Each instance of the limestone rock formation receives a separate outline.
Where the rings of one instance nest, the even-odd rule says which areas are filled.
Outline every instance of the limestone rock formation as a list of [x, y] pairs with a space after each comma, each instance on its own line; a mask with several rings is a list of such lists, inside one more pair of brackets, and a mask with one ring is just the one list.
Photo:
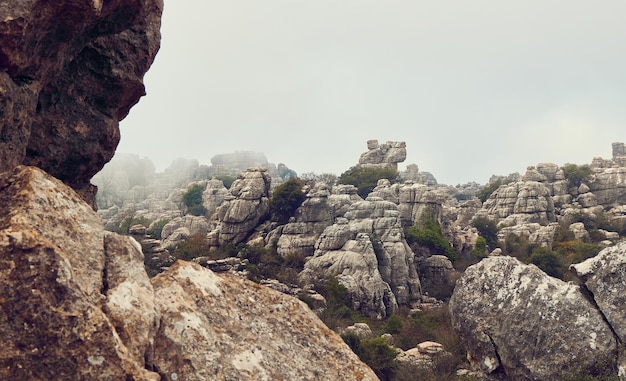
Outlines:
[[294, 221], [287, 224], [281, 227], [280, 237], [276, 243], [278, 253], [284, 256], [290, 254], [299, 254], [305, 256], [313, 256], [315, 248], [315, 243], [326, 227], [333, 223], [336, 216], [335, 211], [329, 202], [329, 198], [331, 194], [329, 187], [324, 183], [317, 183], [307, 194], [305, 199], [302, 204], [296, 211]]
[[626, 285], [626, 242], [621, 242], [614, 246], [604, 249], [596, 256], [578, 264], [572, 265], [571, 268], [576, 275], [582, 282], [586, 290], [588, 290], [592, 298], [615, 332], [622, 343], [626, 342], [626, 312], [623, 307], [626, 303], [626, 294], [623, 292]]
[[162, 0], [135, 0], [111, 2], [92, 1], [54, 2], [39, 0], [35, 1], [3, 2], [0, 6], [0, 154], [0, 173], [20, 164], [36, 165], [78, 190], [95, 208], [95, 193], [88, 181], [112, 157], [119, 140], [118, 122], [128, 114], [130, 108], [145, 94], [143, 76], [150, 66], [158, 50], [160, 41], [160, 19], [163, 5]]
[[405, 142], [395, 142], [389, 141], [380, 145], [377, 140], [368, 140], [367, 145], [368, 151], [362, 154], [359, 160], [359, 165], [363, 167], [369, 167], [391, 169], [397, 170], [397, 164], [404, 161], [407, 155]]
[[96, 214], [72, 191], [59, 181], [32, 167], [19, 167], [0, 176], [0, 279], [2, 291], [0, 309], [0, 333], [3, 338], [3, 345], [0, 349], [0, 379], [116, 379], [159, 380], [159, 375], [144, 368], [144, 353], [150, 345], [150, 332], [155, 332], [158, 321], [152, 298], [144, 298], [153, 292], [141, 260], [140, 267], [130, 268], [128, 264], [142, 257], [140, 247], [129, 238], [104, 233], [101, 223]]
[[[564, 376], [583, 372], [597, 361], [607, 358], [617, 358], [617, 341], [613, 331], [595, 305], [588, 300], [578, 286], [548, 276], [533, 265], [524, 265], [513, 257], [496, 256], [485, 259], [468, 268], [458, 282], [450, 302], [453, 327], [468, 349], [471, 360], [475, 367], [488, 374], [502, 374], [513, 380], [560, 380]], [[623, 293], [625, 285], [620, 277], [614, 285]], [[590, 263], [586, 268], [598, 268]], [[581, 273], [589, 273], [580, 268]]]
[[336, 277], [348, 290], [352, 297], [353, 307], [371, 316], [384, 317], [394, 312], [398, 305], [410, 305], [421, 298], [419, 279], [413, 259], [414, 255], [405, 240], [397, 205], [373, 196], [352, 204], [342, 218], [337, 218], [334, 224], [325, 229], [317, 242], [314, 256], [305, 264], [305, 268], [301, 275], [301, 281], [306, 283], [318, 278], [331, 276]]
[[[140, 245], [132, 238], [105, 232], [96, 213], [69, 187], [36, 168], [19, 166], [13, 171], [0, 175], [0, 258], [0, 334], [4, 338], [0, 350], [0, 378], [9, 380], [44, 379], [67, 380], [100, 379], [145, 381], [170, 380], [209, 380], [339, 379], [376, 380], [374, 373], [360, 361], [339, 336], [326, 327], [303, 302], [233, 275], [220, 277], [194, 263], [179, 262], [150, 281], [145, 271]], [[138, 235], [145, 229], [137, 226], [132, 231]]]
[[160, 328], [155, 343], [155, 349], [152, 360], [161, 372], [167, 375], [177, 374], [178, 379], [193, 380], [221, 379], [225, 380], [332, 379], [376, 380], [375, 375], [357, 359], [340, 337], [329, 329], [300, 301], [233, 275], [218, 276], [196, 264], [179, 262], [153, 279], [157, 303], [163, 320], [169, 323]]
[[230, 195], [224, 199], [224, 201], [217, 211], [218, 218], [220, 222], [219, 231], [219, 240], [220, 244], [227, 243], [237, 244], [243, 241], [257, 226], [262, 219], [266, 216], [269, 211], [269, 199], [270, 181], [265, 168], [249, 168], [248, 170], [240, 174], [237, 180], [234, 181], [230, 188]]
[[483, 210], [479, 211], [478, 215], [485, 216], [491, 218], [505, 226], [515, 225], [525, 223], [536, 223], [545, 224], [556, 221], [554, 202], [549, 189], [541, 183], [536, 181], [521, 181], [513, 183], [506, 184], [499, 187], [487, 200], [483, 206]]

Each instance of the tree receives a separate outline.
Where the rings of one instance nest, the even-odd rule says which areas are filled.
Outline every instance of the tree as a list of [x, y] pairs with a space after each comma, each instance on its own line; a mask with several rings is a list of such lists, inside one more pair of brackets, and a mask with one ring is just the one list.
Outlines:
[[337, 180], [338, 184], [350, 184], [357, 187], [359, 196], [366, 198], [369, 193], [377, 186], [378, 180], [383, 179], [388, 179], [391, 183], [395, 183], [398, 176], [397, 170], [386, 168], [372, 168], [368, 167], [354, 166], [349, 169], [340, 175], [339, 179]]
[[426, 214], [421, 225], [409, 227], [407, 231], [407, 239], [410, 243], [414, 242], [421, 246], [427, 247], [431, 252], [433, 254], [441, 254], [447, 256], [452, 262], [458, 258], [458, 254], [452, 247], [449, 242], [445, 237], [438, 222], [429, 215]]
[[480, 190], [477, 194], [477, 196], [483, 203], [488, 199], [490, 195], [502, 185], [502, 182], [499, 178], [498, 180], [487, 185]]
[[203, 205], [202, 195], [204, 191], [204, 186], [200, 184], [194, 184], [189, 187], [185, 193], [183, 193], [183, 201], [187, 207], [188, 213], [197, 216], [205, 216], [207, 212], [206, 208]]
[[549, 249], [544, 247], [536, 247], [532, 252], [530, 258], [530, 262], [538, 267], [550, 276], [562, 279], [564, 274], [564, 266], [558, 258], [556, 253]]
[[485, 217], [476, 217], [470, 224], [477, 229], [480, 236], [486, 240], [489, 250], [492, 250], [496, 248], [498, 243], [498, 232], [499, 230], [496, 223], [492, 219]]
[[567, 179], [571, 187], [577, 187], [581, 185], [584, 181], [588, 181], [593, 173], [593, 169], [588, 165], [583, 165], [579, 166], [574, 164], [566, 164], [561, 168], [564, 173], [565, 179]]
[[278, 186], [273, 190], [272, 197], [269, 203], [271, 220], [281, 224], [285, 224], [289, 221], [290, 217], [294, 216], [297, 209], [306, 198], [306, 197], [302, 189], [304, 185], [304, 182], [298, 178], [291, 178], [284, 183]]

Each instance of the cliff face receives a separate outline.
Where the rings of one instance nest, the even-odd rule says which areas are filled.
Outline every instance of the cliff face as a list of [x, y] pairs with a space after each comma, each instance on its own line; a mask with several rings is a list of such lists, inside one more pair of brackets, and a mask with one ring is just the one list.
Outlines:
[[29, 1], [0, 2], [0, 111], [0, 173], [21, 164], [38, 166], [71, 186], [93, 205], [95, 193], [88, 181], [113, 155], [119, 139], [118, 123], [145, 92], [142, 79], [158, 51], [160, 40], [160, 19], [163, 6], [162, 0], [92, 1]]

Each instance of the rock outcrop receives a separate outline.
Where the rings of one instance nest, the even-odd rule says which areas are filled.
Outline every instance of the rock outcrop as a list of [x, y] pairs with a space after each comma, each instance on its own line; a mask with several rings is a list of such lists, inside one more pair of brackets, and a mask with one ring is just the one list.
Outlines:
[[0, 352], [0, 379], [33, 379], [196, 380], [340, 379], [376, 380], [374, 373], [360, 361], [339, 336], [329, 329], [299, 300], [233, 275], [221, 277], [194, 263], [178, 262], [151, 280], [145, 272], [141, 247], [134, 239], [104, 231], [97, 215], [75, 192], [58, 180], [33, 167], [21, 166], [0, 176], [0, 289], [0, 333], [4, 340]]
[[421, 298], [419, 279], [413, 259], [414, 255], [405, 240], [397, 204], [374, 197], [352, 204], [342, 218], [338, 218], [334, 224], [326, 228], [316, 243], [314, 256], [305, 264], [305, 268], [301, 275], [301, 281], [313, 283], [314, 279], [331, 276], [335, 277], [345, 286], [352, 297], [353, 307], [371, 316], [384, 317], [394, 312], [398, 305], [410, 305]]
[[19, 164], [35, 165], [70, 185], [95, 207], [95, 191], [88, 181], [112, 157], [120, 137], [118, 123], [144, 94], [143, 76], [150, 66], [159, 48], [162, 0], [137, 0], [109, 2], [93, 1], [55, 2], [39, 0], [35, 1], [5, 2], [0, 5], [0, 130], [0, 172], [7, 171]]
[[250, 168], [239, 175], [238, 179], [234, 181], [229, 190], [230, 195], [225, 198], [223, 203], [217, 210], [217, 215], [220, 223], [219, 228], [218, 239], [220, 244], [228, 243], [237, 244], [247, 238], [269, 211], [269, 199], [270, 181], [265, 168]]
[[368, 140], [367, 145], [368, 151], [362, 154], [359, 160], [359, 165], [363, 167], [368, 167], [390, 169], [397, 170], [397, 164], [404, 161], [407, 155], [405, 142], [395, 142], [389, 141], [380, 145], [378, 140]]
[[[500, 374], [511, 380], [559, 380], [568, 375], [583, 373], [605, 359], [616, 361], [618, 349], [618, 341], [614, 333], [616, 329], [607, 323], [605, 316], [593, 301], [589, 300], [579, 286], [550, 277], [533, 265], [524, 265], [513, 257], [495, 256], [483, 260], [477, 264], [468, 268], [458, 282], [450, 302], [453, 327], [469, 350], [468, 355], [475, 367], [488, 374]], [[601, 291], [591, 285], [587, 287], [610, 298], [608, 304], [615, 302], [609, 295], [623, 293], [625, 288], [624, 277], [619, 276], [609, 285], [616, 291], [610, 291], [603, 285]], [[590, 262], [578, 267], [578, 272], [588, 277], [595, 271], [601, 272], [599, 264], [616, 256], [608, 254], [595, 262]], [[624, 246], [618, 251], [624, 256]], [[623, 311], [617, 313], [623, 317]]]
[[477, 215], [485, 215], [495, 220], [499, 223], [505, 226], [527, 223], [536, 223], [545, 224], [556, 221], [554, 202], [550, 191], [546, 186], [539, 182], [535, 181], [521, 181], [500, 186], [487, 200], [484, 204], [482, 210], [477, 213]]

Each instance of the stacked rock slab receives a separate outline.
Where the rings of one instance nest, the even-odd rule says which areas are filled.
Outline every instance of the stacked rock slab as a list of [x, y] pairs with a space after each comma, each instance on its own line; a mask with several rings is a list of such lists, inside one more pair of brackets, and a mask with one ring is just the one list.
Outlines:
[[377, 380], [375, 374], [363, 364], [338, 335], [327, 328], [305, 304], [294, 298], [234, 276], [220, 277], [195, 263], [179, 262], [150, 281], [145, 271], [141, 247], [134, 239], [104, 231], [97, 215], [73, 190], [36, 168], [21, 166], [0, 176], [0, 304], [0, 380], [129, 380], [142, 381], [173, 380], [264, 380], [331, 379]]
[[383, 144], [379, 144], [378, 140], [368, 140], [367, 145], [368, 151], [362, 154], [359, 160], [359, 165], [363, 167], [390, 169], [397, 170], [397, 164], [404, 161], [407, 155], [405, 142], [389, 141]]
[[398, 208], [395, 203], [375, 197], [368, 197], [368, 199], [353, 203], [342, 217], [336, 219], [335, 223], [324, 230], [316, 244], [314, 256], [306, 264], [300, 278], [303, 283], [314, 283], [317, 278], [336, 277], [347, 289], [352, 298], [352, 307], [370, 316], [381, 318], [392, 314], [399, 305], [408, 305], [421, 299], [421, 293], [419, 280], [413, 259], [414, 255], [405, 240]]
[[19, 164], [36, 165], [73, 187], [95, 206], [95, 193], [88, 181], [112, 157], [120, 137], [118, 123], [145, 92], [142, 77], [150, 66], [159, 48], [162, 0], [135, 0], [106, 2], [85, 0], [69, 1], [14, 1], [0, 3], [0, 115], [0, 172], [9, 170]]
[[270, 180], [265, 167], [251, 168], [240, 174], [230, 187], [230, 194], [224, 198], [224, 201], [217, 210], [217, 215], [220, 223], [218, 237], [220, 244], [228, 243], [237, 244], [245, 240], [269, 211], [269, 200]]

